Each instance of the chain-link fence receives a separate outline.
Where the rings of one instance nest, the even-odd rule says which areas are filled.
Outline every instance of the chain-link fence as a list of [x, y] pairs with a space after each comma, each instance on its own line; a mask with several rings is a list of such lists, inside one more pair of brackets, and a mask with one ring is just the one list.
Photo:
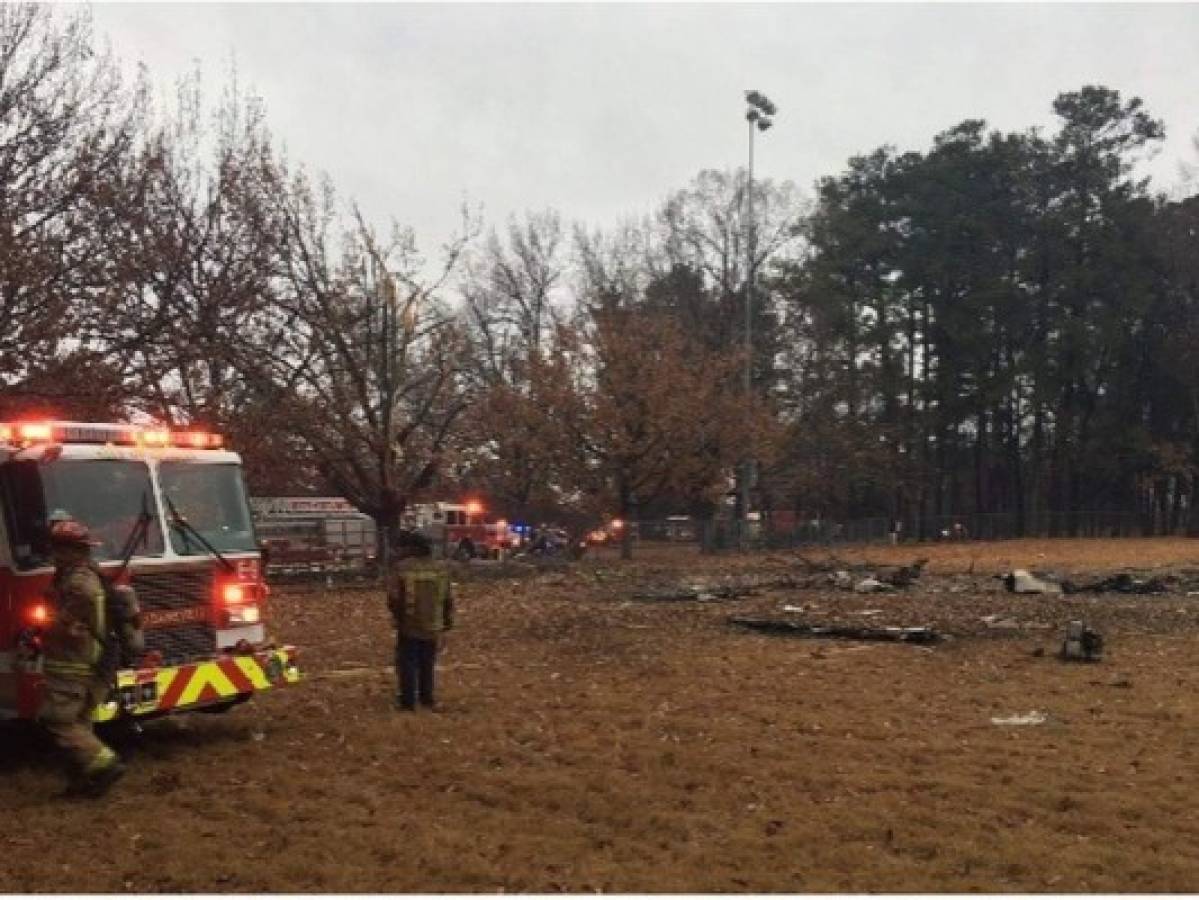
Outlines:
[[894, 520], [878, 517], [841, 522], [815, 519], [804, 522], [773, 523], [769, 520], [742, 522], [717, 520], [703, 523], [701, 543], [703, 549], [712, 552], [735, 549], [778, 548], [857, 543], [901, 543], [913, 541], [989, 541], [1022, 538], [1052, 538], [1056, 537], [1099, 538], [1137, 537], [1186, 533], [1185, 522], [1170, 528], [1138, 513], [1100, 511], [1046, 512], [1022, 515], [1015, 513], [926, 516]]

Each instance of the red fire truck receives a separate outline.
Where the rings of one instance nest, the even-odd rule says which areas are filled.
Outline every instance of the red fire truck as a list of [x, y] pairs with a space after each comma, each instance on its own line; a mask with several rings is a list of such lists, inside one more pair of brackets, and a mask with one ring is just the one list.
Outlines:
[[264, 626], [267, 594], [237, 453], [223, 449], [221, 437], [198, 431], [178, 432], [127, 425], [60, 422], [29, 422], [0, 425], [0, 718], [32, 718], [39, 706], [41, 686], [40, 634], [54, 612], [45, 595], [52, 576], [47, 523], [66, 515], [84, 522], [99, 543], [92, 554], [102, 569], [134, 587], [141, 605], [146, 652], [138, 666], [117, 673], [108, 699], [94, 716], [99, 723], [123, 716], [150, 717], [191, 710], [217, 711], [230, 708], [260, 691], [300, 680], [295, 648], [271, 644]]
[[518, 538], [505, 520], [488, 522], [483, 504], [476, 500], [463, 503], [439, 502], [416, 504], [407, 509], [404, 516], [405, 525], [420, 531], [444, 548], [446, 554], [465, 559], [477, 557], [496, 557], [503, 551], [518, 546]]

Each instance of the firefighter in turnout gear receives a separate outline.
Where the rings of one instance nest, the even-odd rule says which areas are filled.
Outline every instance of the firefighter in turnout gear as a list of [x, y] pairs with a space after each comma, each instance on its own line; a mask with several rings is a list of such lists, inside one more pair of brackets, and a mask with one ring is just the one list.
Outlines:
[[431, 561], [431, 542], [418, 533], [402, 531], [393, 545], [399, 559], [389, 583], [388, 603], [397, 631], [397, 641], [395, 663], [399, 685], [397, 709], [409, 711], [414, 710], [417, 702], [430, 709], [434, 707], [434, 673], [437, 654], [444, 641], [444, 634], [453, 627], [453, 604], [452, 589], [447, 570]]
[[50, 543], [55, 569], [51, 591], [53, 605], [52, 620], [45, 637], [43, 662], [44, 694], [38, 718], [69, 762], [71, 779], [70, 793], [99, 797], [125, 772], [115, 752], [96, 737], [92, 725], [92, 712], [105, 698], [110, 686], [101, 671], [108, 628], [104, 587], [90, 560], [91, 548], [96, 545], [85, 526], [76, 520], [54, 520], [50, 529]]

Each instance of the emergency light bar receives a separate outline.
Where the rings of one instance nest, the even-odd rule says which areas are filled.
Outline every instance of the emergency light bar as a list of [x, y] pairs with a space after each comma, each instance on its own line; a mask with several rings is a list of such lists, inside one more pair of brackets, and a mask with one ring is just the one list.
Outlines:
[[23, 446], [41, 443], [84, 444], [106, 444], [142, 447], [183, 447], [197, 449], [220, 449], [224, 444], [222, 435], [199, 431], [176, 432], [160, 428], [141, 428], [130, 425], [57, 422], [25, 422], [21, 423], [0, 423], [0, 444], [18, 444]]

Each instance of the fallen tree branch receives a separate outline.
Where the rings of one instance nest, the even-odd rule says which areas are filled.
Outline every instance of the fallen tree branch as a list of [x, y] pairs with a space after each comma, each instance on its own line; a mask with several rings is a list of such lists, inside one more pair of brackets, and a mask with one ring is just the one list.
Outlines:
[[850, 626], [828, 626], [810, 625], [790, 620], [730, 617], [728, 621], [734, 626], [770, 634], [808, 638], [931, 644], [942, 640], [943, 636], [930, 627], [890, 627], [874, 628]]

